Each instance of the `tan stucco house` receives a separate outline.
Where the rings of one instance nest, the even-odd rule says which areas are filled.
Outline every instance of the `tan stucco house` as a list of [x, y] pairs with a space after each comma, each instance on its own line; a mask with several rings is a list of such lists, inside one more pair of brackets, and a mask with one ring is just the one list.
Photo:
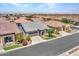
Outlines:
[[4, 21], [6, 22], [0, 21], [0, 47], [3, 47], [10, 44], [15, 44], [15, 40], [17, 40], [15, 38], [16, 34], [20, 33], [20, 32], [16, 24], [17, 23], [11, 22]]
[[56, 21], [49, 21], [45, 22], [48, 26], [58, 31], [63, 31], [70, 30], [70, 28], [71, 30], [70, 25], [61, 23], [62, 22]]

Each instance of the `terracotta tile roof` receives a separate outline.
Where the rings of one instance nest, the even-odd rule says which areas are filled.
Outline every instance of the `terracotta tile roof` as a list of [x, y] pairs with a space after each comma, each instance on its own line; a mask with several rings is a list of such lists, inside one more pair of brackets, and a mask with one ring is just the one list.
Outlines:
[[65, 24], [61, 22], [57, 21], [49, 21], [45, 22], [47, 25], [53, 28], [63, 28], [63, 25], [66, 29], [66, 27], [70, 27], [70, 25], [69, 24]]
[[8, 34], [13, 33], [14, 33], [16, 34], [21, 32], [19, 30], [15, 23], [11, 22], [12, 23], [8, 22], [4, 22], [6, 23], [0, 23], [0, 35]]
[[30, 18], [34, 21], [43, 21], [43, 18]]
[[20, 18], [15, 20], [15, 23], [19, 23], [28, 22], [30, 21], [25, 17], [22, 17]]
[[0, 17], [0, 23], [8, 22], [5, 17]]
[[63, 23], [56, 21], [49, 21], [45, 22], [48, 26], [55, 27], [62, 27], [63, 25]]

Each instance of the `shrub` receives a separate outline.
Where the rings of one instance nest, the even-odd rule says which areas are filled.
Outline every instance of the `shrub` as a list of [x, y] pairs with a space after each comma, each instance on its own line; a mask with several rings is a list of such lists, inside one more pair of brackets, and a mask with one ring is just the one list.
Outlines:
[[72, 23], [66, 18], [62, 18], [62, 22], [70, 24], [68, 23]]
[[31, 40], [31, 37], [30, 36], [26, 36], [26, 40], [29, 41]]
[[28, 44], [27, 40], [24, 39], [22, 42], [22, 45], [25, 46]]
[[32, 18], [32, 16], [25, 16], [28, 18]]
[[52, 37], [52, 33], [54, 33], [54, 29], [49, 29], [47, 30], [49, 37]]
[[[16, 40], [18, 43], [22, 43], [22, 45], [27, 45], [29, 43], [27, 42], [32, 42], [31, 37], [29, 36], [24, 35], [26, 34], [20, 33], [16, 35]], [[25, 42], [24, 43], [24, 41], [25, 41]]]

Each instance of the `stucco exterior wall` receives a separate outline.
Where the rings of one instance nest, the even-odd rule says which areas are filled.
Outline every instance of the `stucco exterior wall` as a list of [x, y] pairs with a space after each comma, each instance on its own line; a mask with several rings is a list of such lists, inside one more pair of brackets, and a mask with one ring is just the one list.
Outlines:
[[[11, 44], [15, 44], [15, 35], [13, 34], [8, 34], [10, 35], [6, 35], [0, 36], [0, 42], [1, 40], [0, 47], [3, 47]], [[8, 37], [8, 36], [12, 37], [12, 40], [14, 41], [7, 43], [4, 42], [4, 37]]]

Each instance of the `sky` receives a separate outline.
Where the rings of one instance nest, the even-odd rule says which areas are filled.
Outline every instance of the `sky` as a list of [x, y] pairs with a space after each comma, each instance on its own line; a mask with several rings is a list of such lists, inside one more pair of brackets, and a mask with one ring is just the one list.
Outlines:
[[65, 14], [79, 14], [79, 3], [0, 3], [0, 13], [14, 13], [12, 12], [17, 13], [56, 13], [59, 14], [57, 13], [62, 14], [60, 13]]

